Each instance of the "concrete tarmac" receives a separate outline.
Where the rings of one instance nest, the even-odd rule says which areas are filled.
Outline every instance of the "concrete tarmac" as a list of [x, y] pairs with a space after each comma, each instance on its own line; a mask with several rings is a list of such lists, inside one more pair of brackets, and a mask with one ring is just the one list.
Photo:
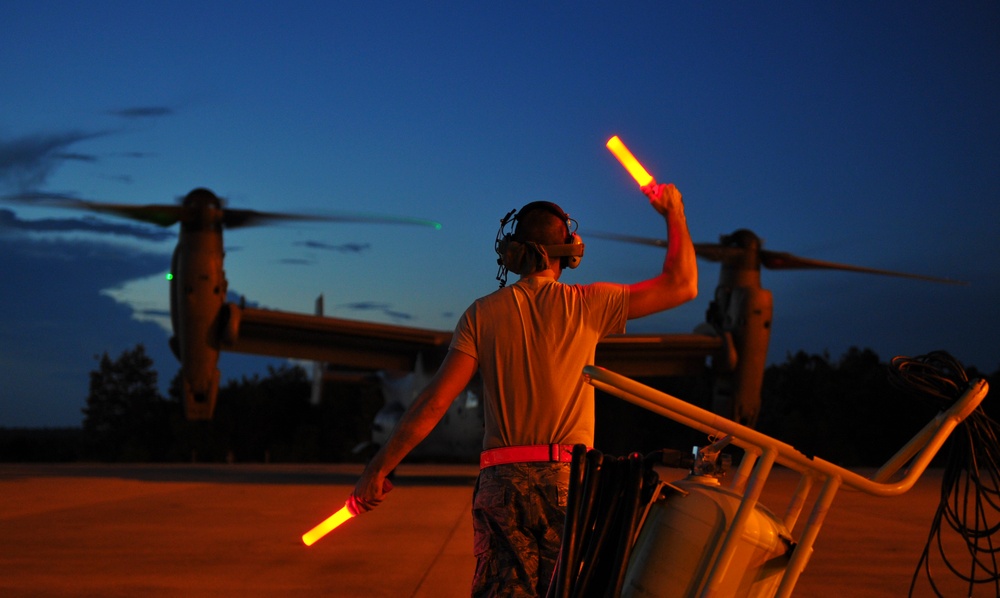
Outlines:
[[[403, 464], [397, 471], [396, 487], [378, 509], [357, 517], [307, 549], [300, 536], [343, 505], [361, 468], [357, 465], [46, 465], [0, 465], [0, 596], [274, 596], [413, 597], [440, 598], [468, 596], [474, 565], [470, 510], [476, 466]], [[872, 598], [906, 596], [939, 499], [940, 471], [929, 471], [911, 492], [896, 498], [878, 498], [843, 489], [838, 495], [819, 535], [813, 556], [796, 587], [795, 596]], [[798, 477], [780, 468], [772, 474], [762, 502], [781, 515]], [[946, 596], [969, 596], [967, 585], [941, 569], [933, 576]], [[978, 587], [972, 596], [995, 596], [995, 586]], [[925, 581], [915, 596], [932, 596]]]

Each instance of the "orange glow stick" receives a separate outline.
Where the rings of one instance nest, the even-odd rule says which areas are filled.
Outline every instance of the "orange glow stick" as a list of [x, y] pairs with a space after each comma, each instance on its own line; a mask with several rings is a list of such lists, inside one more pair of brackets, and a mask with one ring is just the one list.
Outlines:
[[653, 176], [648, 173], [645, 169], [623, 143], [617, 135], [608, 140], [606, 146], [626, 169], [641, 187], [645, 186], [654, 181]]
[[342, 508], [319, 524], [302, 536], [302, 541], [306, 546], [310, 546], [348, 520], [357, 515], [351, 508], [349, 499]]
[[[354, 517], [365, 510], [364, 508], [359, 506], [353, 494], [347, 500], [342, 508], [303, 535], [302, 540], [306, 546], [310, 546], [341, 525], [348, 520]], [[383, 483], [383, 493], [389, 492], [393, 487], [392, 483], [386, 478]]]

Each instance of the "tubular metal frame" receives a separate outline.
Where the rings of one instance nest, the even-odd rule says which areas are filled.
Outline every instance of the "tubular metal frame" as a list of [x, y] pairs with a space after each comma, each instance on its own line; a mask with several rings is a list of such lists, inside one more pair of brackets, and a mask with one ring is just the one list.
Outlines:
[[[791, 446], [747, 427], [603, 368], [586, 365], [584, 375], [594, 387], [711, 436], [732, 436], [732, 443], [745, 451], [745, 455], [729, 485], [730, 489], [742, 495], [742, 500], [713, 563], [707, 580], [701, 594], [702, 598], [716, 597], [746, 523], [753, 513], [773, 465], [779, 464], [801, 474], [799, 484], [787, 507], [783, 522], [789, 532], [794, 528], [814, 482], [821, 482], [822, 486], [793, 552], [775, 596], [785, 598], [790, 595], [812, 552], [813, 545], [836, 493], [842, 485], [877, 496], [897, 496], [911, 489], [956, 426], [976, 409], [988, 392], [988, 384], [983, 380], [975, 380], [952, 406], [935, 417], [869, 479], [817, 457], [808, 457]], [[896, 476], [905, 467], [903, 474]]]

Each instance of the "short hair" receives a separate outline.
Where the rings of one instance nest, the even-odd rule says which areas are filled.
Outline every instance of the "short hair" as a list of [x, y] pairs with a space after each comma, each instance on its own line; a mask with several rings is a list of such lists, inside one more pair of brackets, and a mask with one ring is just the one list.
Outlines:
[[544, 245], [556, 245], [566, 243], [570, 235], [569, 226], [564, 212], [557, 205], [544, 202], [533, 202], [523, 207], [516, 216], [517, 222], [512, 238], [517, 241], [525, 243], [532, 242]]

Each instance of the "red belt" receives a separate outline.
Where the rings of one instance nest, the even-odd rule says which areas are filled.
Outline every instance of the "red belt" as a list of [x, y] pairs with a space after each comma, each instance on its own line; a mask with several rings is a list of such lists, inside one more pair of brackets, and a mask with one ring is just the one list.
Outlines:
[[536, 445], [510, 446], [486, 450], [481, 453], [480, 464], [481, 469], [501, 464], [536, 462], [568, 462], [572, 460], [573, 445], [549, 444]]

